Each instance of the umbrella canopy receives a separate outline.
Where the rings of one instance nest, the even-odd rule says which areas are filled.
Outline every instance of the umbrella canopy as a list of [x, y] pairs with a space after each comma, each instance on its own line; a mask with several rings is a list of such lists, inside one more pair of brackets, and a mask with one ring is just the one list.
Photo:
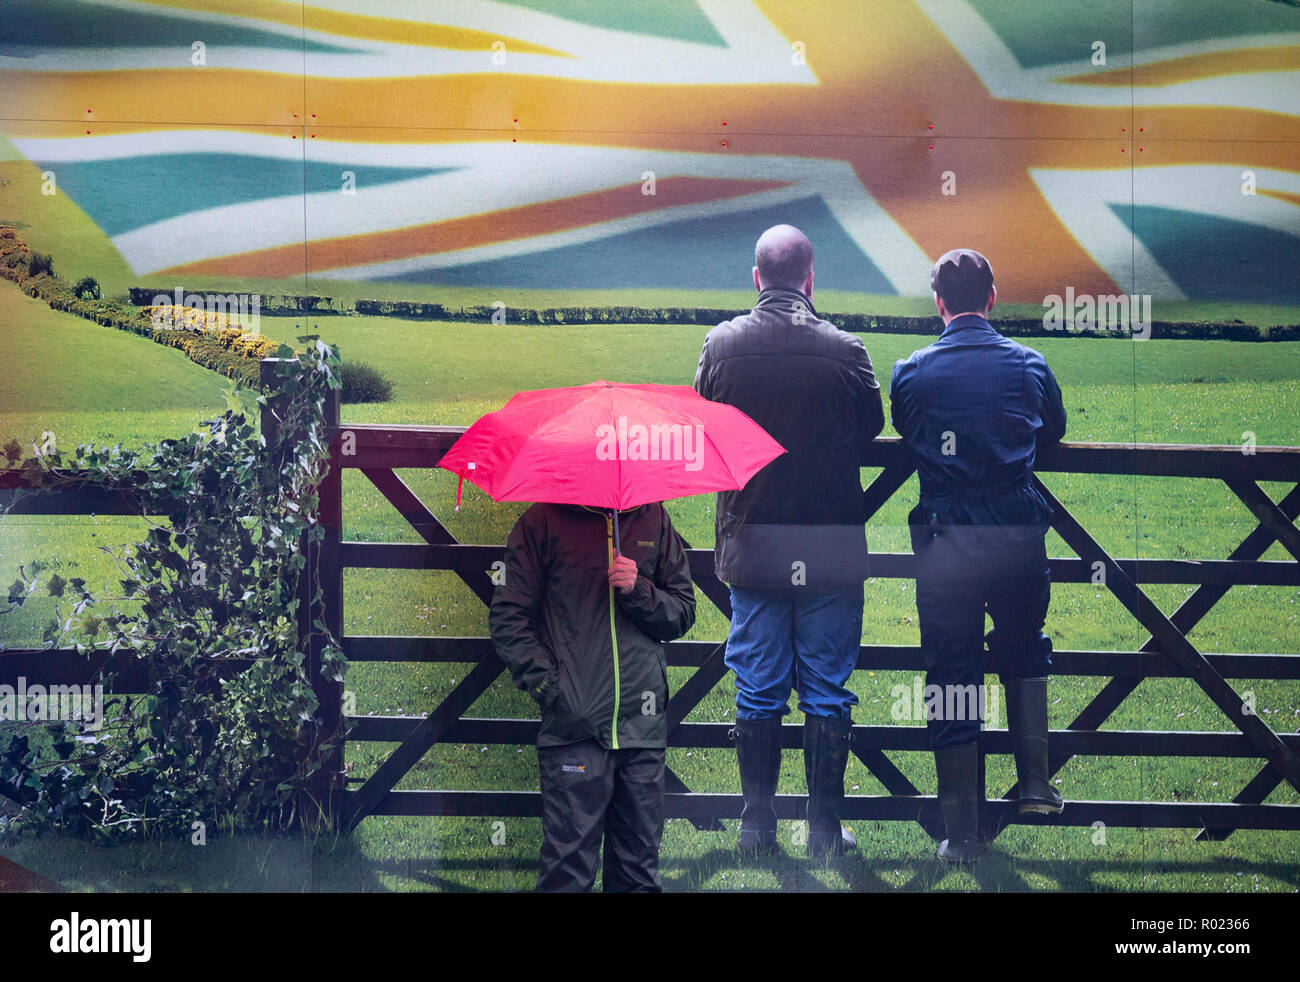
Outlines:
[[595, 382], [575, 387], [519, 392], [501, 409], [477, 420], [439, 462], [439, 466], [473, 482], [495, 500], [581, 504], [599, 508], [626, 509], [650, 502], [712, 491], [741, 489], [757, 471], [786, 451], [759, 426], [736, 408], [706, 400], [688, 386]]

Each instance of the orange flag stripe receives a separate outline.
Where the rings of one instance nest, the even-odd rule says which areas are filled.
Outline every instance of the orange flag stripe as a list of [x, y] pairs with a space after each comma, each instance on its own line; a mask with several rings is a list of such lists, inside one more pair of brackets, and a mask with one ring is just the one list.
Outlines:
[[[790, 182], [737, 180], [671, 176], [657, 181], [656, 195], [643, 195], [639, 182], [602, 191], [385, 232], [312, 241], [284, 246], [181, 265], [158, 271], [158, 275], [197, 275], [267, 277], [274, 278], [303, 275], [305, 261], [307, 271], [315, 272], [365, 263], [384, 262], [469, 248], [578, 228], [673, 206], [722, 200], [787, 186]], [[502, 228], [510, 229], [510, 235], [502, 235]]]
[[1264, 72], [1295, 71], [1300, 64], [1300, 47], [1292, 45], [1234, 49], [1230, 51], [1210, 52], [1179, 57], [1153, 63], [1137, 65], [1132, 69], [1120, 68], [1094, 73], [1085, 73], [1064, 77], [1058, 81], [1074, 84], [1128, 87], [1161, 86], [1226, 75]]

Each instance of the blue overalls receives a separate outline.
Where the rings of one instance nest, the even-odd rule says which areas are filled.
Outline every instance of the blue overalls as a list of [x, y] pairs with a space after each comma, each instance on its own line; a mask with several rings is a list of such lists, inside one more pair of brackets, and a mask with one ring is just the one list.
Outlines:
[[[966, 710], [968, 686], [980, 686], [985, 672], [984, 641], [988, 642], [989, 668], [1004, 680], [1047, 677], [1053, 644], [1042, 631], [1050, 598], [1050, 574], [1044, 544], [1052, 510], [1030, 482], [1037, 448], [1060, 439], [1066, 428], [1060, 388], [1042, 355], [998, 334], [983, 316], [966, 314], [953, 319], [936, 343], [895, 364], [891, 385], [892, 423], [914, 456], [921, 487], [920, 502], [908, 515], [917, 569], [916, 596], [928, 693], [941, 693], [940, 711], [926, 720], [933, 750], [977, 740], [981, 720]], [[984, 638], [985, 612], [991, 616], [994, 630]]]

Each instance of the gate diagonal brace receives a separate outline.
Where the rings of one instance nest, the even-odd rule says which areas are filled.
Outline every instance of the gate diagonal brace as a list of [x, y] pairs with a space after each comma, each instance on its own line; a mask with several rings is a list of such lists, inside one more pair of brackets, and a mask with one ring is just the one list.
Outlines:
[[[1068, 726], [1069, 730], [1097, 730], [1137, 687], [1142, 678], [1112, 678]], [[1182, 633], [1189, 633], [1228, 592], [1229, 586], [1203, 584], [1174, 611], [1169, 620]], [[1230, 560], [1254, 561], [1259, 559], [1276, 540], [1271, 528], [1260, 522], [1229, 555]], [[1242, 795], [1249, 791], [1252, 797], [1242, 797], [1242, 803], [1260, 803], [1281, 780], [1281, 775], [1267, 764], [1263, 772], [1250, 782]], [[1290, 524], [1300, 513], [1300, 484], [1296, 484], [1276, 507], [1279, 514]], [[1052, 755], [1049, 762], [1049, 775], [1054, 776], [1074, 755]], [[1156, 637], [1152, 636], [1138, 649], [1144, 653], [1161, 649]], [[1016, 795], [1019, 786], [1014, 784], [1003, 797], [1010, 798]], [[1272, 784], [1264, 784], [1263, 773], [1273, 774]], [[1232, 829], [1213, 830], [1226, 838]], [[1197, 839], [1206, 836], [1207, 830], [1202, 830]]]
[[371, 812], [420, 759], [461, 717], [506, 668], [504, 664], [494, 652], [485, 656], [429, 716], [420, 722], [411, 733], [376, 770], [359, 790], [346, 794], [342, 825], [345, 831], [351, 831], [361, 819]]
[[[363, 473], [422, 538], [430, 545], [459, 545], [459, 541], [438, 520], [419, 498], [392, 469], [360, 468]], [[486, 605], [490, 605], [493, 589], [490, 580], [485, 573], [481, 578], [458, 573], [459, 578]]]
[[[1281, 782], [1281, 775], [1270, 765], [1265, 765], [1232, 800], [1235, 804], [1261, 804], [1264, 800]], [[1237, 829], [1231, 826], [1211, 827], [1207, 826], [1199, 831], [1193, 841], [1225, 841]]]
[[[425, 718], [357, 791], [347, 793], [342, 826], [350, 830], [375, 807], [499, 676], [505, 667], [493, 651], [485, 656], [430, 715]], [[456, 539], [438, 520], [392, 469], [361, 468], [362, 472], [422, 537], [431, 545], [459, 544]], [[486, 575], [481, 578], [457, 574], [484, 604], [491, 604], [492, 586]]]
[[[1289, 503], [1300, 489], [1300, 484], [1279, 504], [1274, 503], [1254, 481], [1227, 480], [1229, 487], [1261, 522], [1260, 529], [1265, 529], [1296, 558], [1300, 561], [1300, 534], [1292, 523], [1300, 511]], [[1281, 782], [1281, 775], [1270, 765], [1265, 765], [1233, 799], [1233, 803], [1260, 804]], [[1207, 828], [1198, 832], [1193, 841], [1224, 841], [1236, 830], [1231, 827]]]
[[1292, 786], [1300, 790], [1300, 760], [1258, 716], [1243, 712], [1243, 700], [1186, 637], [1159, 609], [1115, 560], [1111, 558], [1035, 476], [1035, 484], [1055, 511], [1053, 525], [1066, 541], [1081, 557], [1101, 560], [1105, 567], [1107, 587], [1142, 625], [1148, 629], [1164, 651], [1211, 699], [1238, 729], [1282, 775]]
[[1292, 558], [1300, 560], [1300, 532], [1293, 523], [1293, 519], [1260, 488], [1257, 482], [1249, 480], [1226, 479], [1225, 483], [1256, 517], [1264, 528], [1291, 554]]

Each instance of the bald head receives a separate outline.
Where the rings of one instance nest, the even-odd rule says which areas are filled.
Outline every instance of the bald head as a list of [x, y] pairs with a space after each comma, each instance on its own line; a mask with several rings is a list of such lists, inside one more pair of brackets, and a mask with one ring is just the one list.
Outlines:
[[808, 238], [797, 228], [784, 224], [770, 227], [759, 238], [755, 248], [756, 277], [759, 288], [781, 287], [810, 293], [810, 278], [813, 268], [813, 247]]

